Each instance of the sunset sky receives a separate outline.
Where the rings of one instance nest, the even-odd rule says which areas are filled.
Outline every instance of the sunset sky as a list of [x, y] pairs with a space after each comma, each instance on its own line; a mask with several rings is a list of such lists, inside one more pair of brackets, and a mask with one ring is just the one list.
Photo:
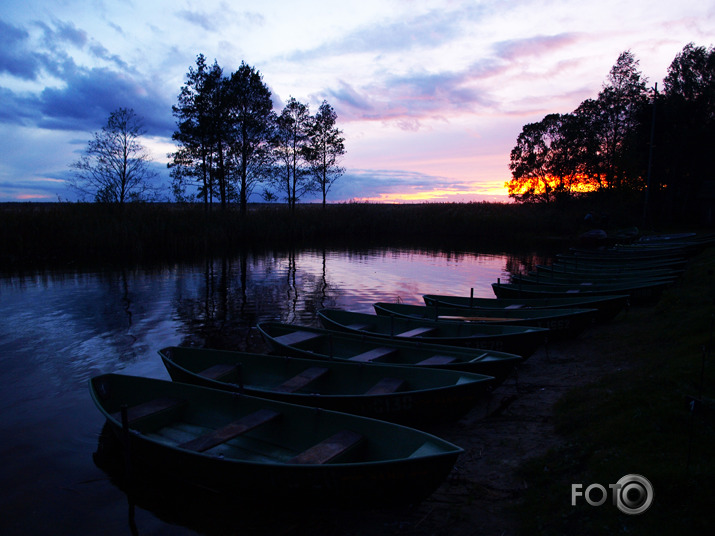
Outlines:
[[650, 86], [661, 83], [671, 62], [687, 43], [711, 47], [715, 36], [715, 3], [701, 0], [470, 0], [304, 0], [223, 1], [205, 0], [84, 1], [74, 0], [3, 0], [0, 15], [0, 201], [75, 199], [63, 181], [94, 132], [103, 127], [110, 112], [119, 107], [133, 108], [143, 119], [149, 135], [145, 142], [168, 185], [167, 154], [175, 149], [170, 137], [176, 126], [171, 110], [189, 69], [200, 52], [230, 75], [243, 61], [259, 70], [273, 94], [276, 112], [291, 96], [309, 105], [313, 114], [324, 99], [334, 107], [346, 141], [345, 174], [332, 189], [328, 201], [447, 201], [506, 200], [509, 154], [524, 124], [541, 120], [547, 113], [571, 113], [584, 99], [596, 97], [620, 52], [631, 50]]

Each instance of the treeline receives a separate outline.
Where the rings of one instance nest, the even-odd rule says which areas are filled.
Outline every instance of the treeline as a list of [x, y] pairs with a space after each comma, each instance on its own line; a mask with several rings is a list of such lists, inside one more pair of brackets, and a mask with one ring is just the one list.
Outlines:
[[171, 108], [178, 124], [172, 139], [179, 145], [170, 164], [173, 192], [178, 201], [202, 201], [206, 210], [216, 202], [224, 209], [229, 202], [238, 201], [241, 215], [246, 213], [248, 200], [255, 187], [262, 182], [265, 201], [283, 198], [293, 210], [299, 199], [308, 192], [320, 192], [324, 206], [331, 186], [345, 171], [339, 164], [341, 156], [345, 154], [344, 138], [336, 125], [337, 114], [325, 100], [315, 115], [310, 115], [309, 106], [291, 97], [279, 115], [274, 111], [271, 92], [256, 69], [244, 63], [232, 74], [226, 76], [216, 61], [209, 67], [203, 55], [198, 55], [195, 68], [190, 67], [185, 84], [181, 89], [177, 104]]
[[524, 126], [510, 157], [511, 180], [506, 184], [510, 197], [520, 202], [550, 202], [582, 196], [590, 192], [603, 190], [644, 196], [652, 215], [678, 221], [692, 213], [706, 182], [715, 179], [715, 92], [715, 49], [695, 46], [691, 42], [678, 54], [669, 67], [661, 92], [656, 86], [650, 89], [638, 68], [639, 63], [630, 51], [622, 53], [610, 72], [603, 89], [595, 99], [587, 99], [572, 113], [547, 115], [542, 121]]
[[249, 204], [250, 217], [243, 217], [236, 210], [206, 212], [202, 204], [150, 203], [107, 204], [101, 203], [10, 203], [0, 206], [0, 272], [28, 268], [98, 267], [151, 262], [172, 262], [203, 258], [207, 255], [232, 255], [245, 248], [255, 249], [304, 247], [351, 248], [396, 246], [467, 251], [508, 251], [518, 248], [553, 248], [560, 251], [567, 244], [572, 244], [585, 228], [584, 213], [608, 211], [614, 228], [633, 225], [632, 215], [636, 213], [631, 205], [615, 205], [605, 198], [598, 206], [591, 201], [577, 200], [564, 211], [563, 207], [493, 203], [379, 205], [363, 203], [327, 204], [301, 204], [294, 211], [282, 204]]

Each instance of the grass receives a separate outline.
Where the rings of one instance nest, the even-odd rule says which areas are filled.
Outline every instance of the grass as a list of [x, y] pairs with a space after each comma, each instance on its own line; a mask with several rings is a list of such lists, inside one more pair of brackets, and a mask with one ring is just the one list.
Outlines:
[[[693, 534], [713, 533], [712, 499], [715, 495], [715, 413], [706, 411], [692, 414], [688, 402], [688, 396], [715, 398], [715, 371], [713, 367], [713, 314], [715, 310], [715, 249], [711, 248], [693, 260], [682, 282], [667, 292], [656, 307], [631, 310], [623, 321], [603, 329], [595, 344], [605, 358], [622, 365], [623, 369], [585, 388], [573, 390], [555, 406], [556, 431], [565, 439], [565, 446], [527, 463], [521, 470], [529, 489], [519, 511], [526, 534], [630, 534], [641, 535], [686, 533]], [[641, 515], [625, 515], [609, 502], [601, 506], [590, 506], [581, 498], [571, 506], [571, 484], [599, 483], [605, 487], [632, 473], [646, 476], [654, 487], [654, 499], [650, 508]]]

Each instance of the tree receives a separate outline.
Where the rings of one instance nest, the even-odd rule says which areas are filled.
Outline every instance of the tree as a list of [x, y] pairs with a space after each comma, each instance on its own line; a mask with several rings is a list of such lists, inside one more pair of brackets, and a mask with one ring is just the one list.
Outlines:
[[597, 99], [587, 99], [571, 114], [549, 114], [541, 122], [529, 124], [524, 127], [511, 154], [510, 167], [513, 177], [507, 184], [510, 196], [520, 201], [550, 201], [560, 197], [603, 188], [621, 190], [642, 188], [646, 165], [647, 136], [643, 136], [644, 111], [647, 107], [647, 93], [645, 83], [637, 69], [638, 63], [630, 52], [623, 52], [610, 72], [607, 81]]
[[239, 198], [241, 214], [246, 214], [247, 202], [254, 184], [264, 178], [269, 164], [269, 141], [273, 120], [271, 93], [256, 70], [242, 62], [238, 70], [227, 78], [217, 63], [208, 69], [203, 55], [198, 55], [196, 70], [190, 68], [185, 86], [181, 90], [178, 105], [173, 107], [178, 127], [172, 138], [180, 144], [171, 164], [175, 193], [182, 197], [188, 181], [196, 180], [207, 207], [211, 205], [214, 195], [218, 195], [223, 209], [232, 200]]
[[655, 155], [658, 185], [664, 190], [671, 214], [684, 217], [693, 213], [703, 182], [707, 180], [715, 180], [715, 155], [712, 149], [715, 144], [715, 49], [696, 46], [691, 42], [678, 54], [669, 67], [664, 83], [664, 97], [658, 101], [658, 130]]
[[327, 102], [323, 101], [310, 126], [308, 136], [309, 140], [307, 149], [308, 159], [311, 171], [321, 191], [323, 208], [326, 204], [327, 193], [332, 185], [344, 172], [344, 168], [339, 166], [340, 157], [345, 154], [344, 139], [341, 135], [343, 133], [336, 126], [337, 115], [333, 109]]
[[599, 153], [602, 161], [604, 174], [603, 183], [608, 188], [614, 189], [631, 188], [637, 189], [643, 186], [637, 182], [643, 176], [634, 176], [628, 173], [626, 161], [628, 154], [629, 135], [637, 131], [643, 108], [647, 105], [647, 94], [646, 83], [638, 69], [639, 63], [629, 50], [621, 54], [609, 73], [607, 84], [597, 97], [593, 127], [599, 141]]
[[177, 120], [177, 129], [171, 137], [180, 145], [178, 150], [170, 155], [173, 159], [169, 166], [171, 170], [175, 195], [183, 197], [188, 183], [195, 182], [198, 186], [198, 193], [203, 199], [207, 211], [213, 203], [213, 196], [224, 192], [222, 199], [225, 202], [225, 185], [224, 152], [220, 141], [225, 130], [221, 122], [224, 113], [221, 107], [223, 101], [222, 70], [215, 61], [211, 68], [206, 65], [205, 57], [201, 54], [196, 59], [197, 69], [189, 68], [186, 84], [182, 87], [178, 99], [178, 104], [171, 108]]
[[297, 202], [304, 194], [314, 189], [314, 182], [310, 180], [307, 170], [307, 159], [309, 139], [309, 129], [311, 122], [308, 105], [301, 103], [292, 96], [276, 120], [273, 141], [273, 153], [275, 158], [274, 179], [280, 192], [284, 194], [290, 209], [295, 210]]
[[92, 196], [98, 202], [116, 203], [122, 205], [126, 202], [146, 199], [155, 189], [151, 182], [157, 175], [150, 167], [151, 160], [147, 151], [139, 140], [145, 133], [141, 120], [132, 109], [119, 108], [110, 114], [106, 125], [98, 132], [94, 132], [94, 139], [89, 141], [86, 149], [81, 158], [70, 166], [74, 171], [74, 176], [70, 181], [70, 187], [79, 192], [81, 196]]
[[247, 209], [247, 201], [255, 184], [263, 179], [268, 173], [271, 162], [271, 155], [269, 141], [276, 121], [270, 91], [263, 81], [259, 72], [242, 62], [241, 66], [230, 78], [227, 84], [228, 101], [232, 118], [232, 129], [230, 156], [238, 191], [241, 214], [245, 214]]
[[509, 196], [521, 201], [550, 201], [552, 188], [551, 151], [550, 145], [549, 132], [555, 125], [559, 118], [558, 114], [551, 114], [539, 122], [525, 125], [517, 139], [517, 145], [512, 149], [510, 159], [510, 168], [513, 178], [508, 184]]

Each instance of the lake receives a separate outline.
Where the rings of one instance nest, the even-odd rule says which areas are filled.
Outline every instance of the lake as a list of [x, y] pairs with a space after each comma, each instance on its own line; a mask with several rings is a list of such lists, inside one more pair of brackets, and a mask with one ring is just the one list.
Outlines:
[[185, 344], [204, 346], [247, 345], [257, 332], [251, 328], [264, 319], [318, 326], [316, 312], [326, 306], [373, 313], [372, 303], [380, 301], [422, 304], [422, 294], [458, 294], [493, 297], [490, 284], [543, 259], [535, 255], [489, 254], [387, 248], [371, 250], [309, 250], [248, 253], [227, 259], [211, 259], [198, 263], [98, 272], [57, 271], [0, 277], [0, 379], [0, 428], [2, 463], [0, 467], [0, 534], [23, 534], [189, 534], [221, 532], [202, 516], [189, 521], [182, 518], [183, 505], [164, 500], [158, 492], [150, 492], [146, 503], [131, 504], [109, 472], [98, 467], [102, 446], [103, 419], [90, 398], [87, 381], [95, 375], [111, 372], [169, 379], [156, 351], [166, 346]]

